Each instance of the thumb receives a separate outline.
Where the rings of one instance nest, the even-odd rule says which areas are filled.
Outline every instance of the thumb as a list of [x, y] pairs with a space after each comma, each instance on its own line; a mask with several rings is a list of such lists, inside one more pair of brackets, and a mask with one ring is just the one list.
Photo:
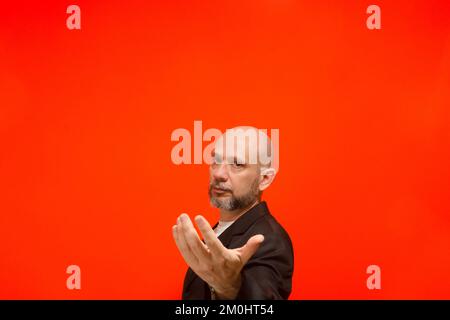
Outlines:
[[257, 250], [262, 242], [264, 241], [264, 236], [260, 234], [257, 235], [253, 236], [252, 236], [243, 247], [242, 246], [239, 250], [241, 254], [241, 261], [243, 262], [244, 266]]

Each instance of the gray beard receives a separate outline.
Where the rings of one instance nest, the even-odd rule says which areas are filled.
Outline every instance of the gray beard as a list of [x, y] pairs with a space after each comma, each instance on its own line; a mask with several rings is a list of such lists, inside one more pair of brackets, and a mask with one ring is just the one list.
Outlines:
[[223, 199], [218, 198], [213, 196], [212, 191], [213, 183], [210, 184], [209, 189], [209, 194], [210, 202], [211, 206], [229, 211], [233, 211], [235, 210], [247, 208], [257, 200], [259, 199], [258, 179], [256, 179], [252, 185], [250, 190], [245, 195], [238, 197], [235, 196], [231, 190], [231, 196]]

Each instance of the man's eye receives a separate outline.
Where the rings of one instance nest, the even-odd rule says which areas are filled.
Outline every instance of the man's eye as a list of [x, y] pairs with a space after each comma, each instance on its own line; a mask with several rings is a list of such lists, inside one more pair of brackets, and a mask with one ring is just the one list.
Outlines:
[[233, 166], [236, 167], [242, 167], [245, 165], [242, 163], [237, 162], [239, 161], [234, 161]]

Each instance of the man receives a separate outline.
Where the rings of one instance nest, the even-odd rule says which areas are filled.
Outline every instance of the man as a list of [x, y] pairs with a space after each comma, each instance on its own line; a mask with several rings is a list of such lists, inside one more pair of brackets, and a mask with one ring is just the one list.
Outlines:
[[264, 132], [252, 127], [237, 127], [226, 131], [215, 143], [210, 170], [209, 196], [211, 205], [221, 210], [219, 222], [212, 228], [203, 216], [196, 216], [195, 221], [203, 237], [202, 241], [187, 214], [183, 214], [178, 217], [176, 225], [172, 227], [173, 236], [179, 250], [189, 267], [185, 277], [182, 296], [183, 299], [288, 299], [291, 291], [293, 268], [293, 248], [288, 234], [269, 212], [267, 205], [261, 198], [262, 192], [270, 186], [275, 176], [275, 171], [272, 167], [272, 146], [270, 140]]

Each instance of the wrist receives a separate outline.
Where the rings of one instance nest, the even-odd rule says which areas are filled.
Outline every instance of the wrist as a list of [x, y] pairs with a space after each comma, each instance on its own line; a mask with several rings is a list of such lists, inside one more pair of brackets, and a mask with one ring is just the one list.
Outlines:
[[221, 287], [214, 288], [210, 286], [212, 297], [212, 299], [231, 300], [235, 299], [240, 290], [242, 281], [241, 274], [239, 274], [236, 280], [231, 283], [228, 286], [219, 288]]

